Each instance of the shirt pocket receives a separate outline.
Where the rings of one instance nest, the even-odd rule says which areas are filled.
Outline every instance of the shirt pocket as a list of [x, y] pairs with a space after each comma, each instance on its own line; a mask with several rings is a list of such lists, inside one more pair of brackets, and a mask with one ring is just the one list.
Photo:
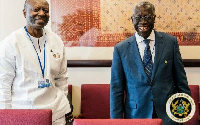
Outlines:
[[[50, 68], [51, 74], [55, 75], [59, 74], [61, 66], [62, 60], [61, 55], [60, 58], [56, 58], [52, 55], [50, 55]], [[66, 65], [67, 65], [67, 64], [66, 63]]]
[[34, 75], [36, 79], [39, 72], [40, 73], [42, 74], [42, 72], [40, 68], [39, 68], [35, 62], [31, 61], [24, 61], [24, 63], [22, 64], [20, 69], [24, 72], [25, 75], [29, 75], [34, 77]]

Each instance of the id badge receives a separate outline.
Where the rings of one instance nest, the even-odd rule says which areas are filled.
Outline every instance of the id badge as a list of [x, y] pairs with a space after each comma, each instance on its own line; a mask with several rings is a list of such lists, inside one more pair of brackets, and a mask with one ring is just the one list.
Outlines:
[[49, 79], [46, 79], [46, 86], [49, 87], [51, 86], [51, 84]]
[[49, 79], [45, 79], [45, 81], [38, 81], [38, 88], [44, 88], [52, 86], [51, 85], [50, 80]]

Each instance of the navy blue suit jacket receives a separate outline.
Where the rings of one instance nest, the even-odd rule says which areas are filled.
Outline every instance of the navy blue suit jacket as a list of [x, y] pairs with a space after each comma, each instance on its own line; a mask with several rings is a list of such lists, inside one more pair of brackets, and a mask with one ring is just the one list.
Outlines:
[[153, 106], [154, 103], [158, 117], [163, 119], [164, 124], [171, 125], [175, 123], [171, 120], [170, 120], [166, 113], [166, 103], [168, 99], [171, 95], [175, 93], [180, 92], [186, 93], [190, 95], [190, 89], [189, 89], [185, 71], [183, 66], [178, 44], [176, 37], [170, 35], [165, 33], [155, 31], [155, 54], [152, 75], [151, 80], [149, 80], [145, 72], [138, 48], [136, 40], [135, 35], [117, 44], [114, 48], [113, 58], [112, 63], [111, 71], [110, 104], [110, 110], [111, 118], [152, 118]]

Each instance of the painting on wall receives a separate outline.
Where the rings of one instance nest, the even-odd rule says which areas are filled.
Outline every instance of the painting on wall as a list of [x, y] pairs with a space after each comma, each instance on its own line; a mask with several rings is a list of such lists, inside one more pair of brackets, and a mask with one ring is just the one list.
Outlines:
[[[117, 43], [131, 36], [135, 32], [130, 18], [132, 15], [132, 8], [135, 3], [141, 0], [59, 0], [59, 2], [56, 0], [51, 0], [51, 12], [52, 30], [58, 34], [63, 40], [66, 47], [78, 47], [82, 46], [87, 47], [113, 47]], [[148, 0], [155, 5], [156, 11], [156, 18], [155, 29], [159, 31], [167, 32], [177, 37], [180, 46], [191, 46], [200, 45], [200, 2], [197, 0], [183, 0], [185, 1], [175, 0], [166, 1], [160, 0]]]

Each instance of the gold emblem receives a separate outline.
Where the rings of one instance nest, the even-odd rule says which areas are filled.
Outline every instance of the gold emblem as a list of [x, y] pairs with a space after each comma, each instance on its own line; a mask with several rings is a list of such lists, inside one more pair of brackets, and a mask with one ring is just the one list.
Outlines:
[[166, 104], [166, 111], [168, 116], [174, 121], [179, 123], [183, 123], [186, 122], [192, 118], [194, 114], [196, 109], [194, 101], [190, 96], [184, 93], [177, 93], [173, 95], [172, 95], [168, 100]]
[[180, 116], [180, 117], [184, 115], [184, 117], [187, 117], [188, 116], [188, 112], [189, 112], [188, 108], [190, 105], [189, 101], [188, 104], [185, 100], [184, 102], [181, 98], [180, 104], [178, 100], [173, 104], [173, 101], [172, 103], [172, 104], [171, 104], [173, 108], [172, 113], [174, 113], [174, 115], [176, 115]]
[[58, 52], [57, 54], [57, 58], [60, 58], [60, 54]]
[[50, 51], [52, 54], [53, 58], [60, 58], [61, 57], [59, 53], [57, 53], [55, 54], [51, 48], [51, 51]]
[[56, 58], [56, 54], [53, 54], [53, 57]]

